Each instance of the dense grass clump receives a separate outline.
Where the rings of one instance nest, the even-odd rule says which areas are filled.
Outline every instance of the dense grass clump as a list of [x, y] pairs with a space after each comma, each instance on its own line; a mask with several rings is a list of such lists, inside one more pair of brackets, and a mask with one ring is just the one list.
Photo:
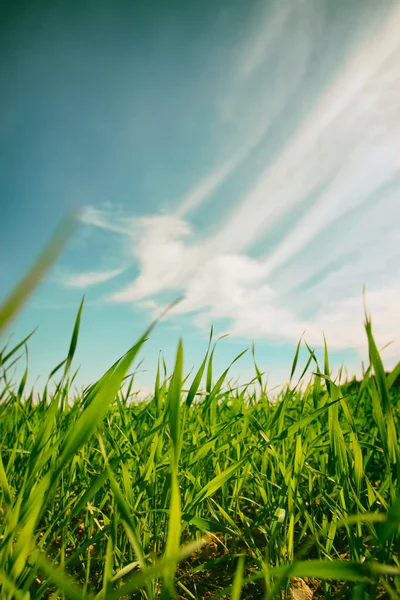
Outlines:
[[[212, 365], [213, 351], [210, 347], [196, 376], [184, 379], [182, 343], [178, 348], [175, 367], [171, 376], [159, 369], [153, 395], [146, 401], [132, 402], [133, 379], [124, 377], [145, 336], [96, 383], [71, 400], [71, 364], [77, 341], [81, 313], [79, 309], [67, 359], [50, 375], [59, 381], [51, 394], [47, 385], [41, 397], [25, 392], [26, 372], [17, 385], [8, 380], [8, 372], [21, 346], [0, 353], [1, 375], [0, 431], [1, 461], [0, 581], [2, 598], [111, 598], [206, 597], [279, 598], [296, 593], [315, 597], [372, 598], [379, 596], [400, 597], [399, 532], [399, 452], [398, 443], [400, 392], [395, 380], [400, 369], [385, 374], [368, 319], [366, 325], [371, 361], [362, 382], [341, 385], [331, 379], [327, 349], [323, 369], [310, 349], [309, 367], [315, 372], [305, 389], [291, 384], [271, 403], [257, 364], [253, 383], [238, 390], [226, 384], [227, 372], [215, 379]], [[297, 370], [297, 353], [292, 374]]]
[[[205, 358], [195, 375], [185, 376], [182, 345], [180, 341], [172, 375], [160, 364], [151, 398], [135, 403], [133, 376], [126, 375], [153, 326], [95, 383], [78, 394], [73, 394], [73, 359], [77, 343], [82, 310], [80, 306], [66, 359], [54, 369], [40, 397], [26, 389], [27, 369], [18, 383], [9, 379], [12, 367], [28, 339], [11, 349], [7, 345], [0, 353], [0, 598], [6, 600], [37, 600], [41, 598], [101, 599], [136, 598], [233, 599], [400, 598], [400, 457], [398, 441], [400, 414], [399, 366], [386, 374], [372, 334], [370, 318], [365, 318], [370, 363], [361, 382], [342, 383], [332, 379], [327, 348], [321, 366], [311, 348], [306, 366], [300, 370], [296, 351], [289, 384], [272, 402], [256, 362], [254, 380], [244, 387], [232, 389], [228, 382], [228, 368], [219, 378], [214, 376], [212, 335]], [[0, 310], [0, 333], [38, 282], [59, 247], [50, 247]], [[308, 385], [298, 386], [310, 375]]]

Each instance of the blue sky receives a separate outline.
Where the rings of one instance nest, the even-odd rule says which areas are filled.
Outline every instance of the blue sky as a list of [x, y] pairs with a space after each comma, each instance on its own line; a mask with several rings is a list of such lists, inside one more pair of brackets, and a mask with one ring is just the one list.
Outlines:
[[[39, 326], [30, 346], [31, 381], [43, 382], [53, 366], [65, 356], [76, 311], [83, 293], [86, 297], [77, 363], [81, 365], [79, 385], [92, 381], [131, 345], [161, 308], [182, 294], [186, 297], [156, 330], [142, 352], [144, 360], [136, 383], [146, 389], [151, 387], [158, 353], [162, 349], [170, 366], [179, 336], [184, 338], [187, 369], [199, 364], [205, 351], [210, 326], [230, 336], [220, 343], [215, 368], [221, 369], [254, 339], [260, 366], [274, 385], [287, 380], [296, 344], [303, 332], [310, 345], [319, 349], [325, 332], [336, 368], [345, 363], [351, 373], [360, 371], [361, 359], [366, 359], [362, 291], [364, 283], [378, 343], [394, 342], [383, 353], [388, 367], [400, 356], [399, 264], [400, 178], [400, 10], [396, 1], [335, 0], [159, 2], [97, 2], [5, 2], [1, 7], [0, 118], [0, 294], [5, 297], [43, 247], [60, 219], [72, 205], [81, 207], [81, 221], [68, 247], [11, 329], [16, 340]], [[252, 376], [250, 355], [234, 366], [244, 382]]]

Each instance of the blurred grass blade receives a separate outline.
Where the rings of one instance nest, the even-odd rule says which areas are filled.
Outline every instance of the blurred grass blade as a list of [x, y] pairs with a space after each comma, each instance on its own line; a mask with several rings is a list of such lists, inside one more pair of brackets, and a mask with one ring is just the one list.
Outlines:
[[240, 600], [241, 594], [242, 584], [243, 580], [244, 564], [245, 557], [241, 556], [238, 561], [238, 563], [235, 572], [231, 596], [231, 600]]
[[7, 478], [2, 459], [1, 452], [0, 455], [0, 481], [2, 492], [3, 498], [7, 505], [11, 505], [12, 501], [12, 494]]
[[388, 374], [387, 379], [387, 385], [389, 391], [395, 383], [400, 379], [400, 361], [393, 370]]
[[66, 594], [68, 599], [75, 600], [90, 600], [92, 597], [85, 594], [78, 584], [69, 576], [66, 576], [62, 569], [54, 566], [43, 553], [37, 552], [35, 558], [40, 567], [52, 582], [54, 582], [59, 590]]
[[393, 503], [388, 512], [386, 520], [383, 525], [381, 531], [380, 539], [382, 544], [383, 544], [389, 539], [391, 535], [398, 533], [400, 528], [400, 494]]
[[5, 301], [0, 307], [0, 333], [9, 325], [11, 321], [17, 314], [39, 284], [46, 273], [56, 260], [70, 237], [76, 221], [76, 216], [70, 216], [63, 221], [51, 240], [30, 270]]
[[[312, 560], [294, 562], [290, 567], [290, 577], [296, 577], [305, 578], [309, 577], [321, 579], [333, 579], [347, 581], [361, 581], [374, 574], [385, 574], [400, 575], [400, 568], [391, 565], [387, 565], [371, 562], [360, 563], [355, 561], [333, 560], [321, 560], [316, 559]], [[287, 566], [270, 569], [270, 576], [277, 577], [287, 575]]]
[[169, 569], [178, 563], [184, 560], [206, 544], [208, 540], [208, 537], [204, 537], [199, 540], [188, 544], [180, 549], [178, 553], [171, 557], [158, 559], [153, 566], [140, 573], [134, 575], [119, 589], [115, 590], [109, 594], [107, 600], [116, 600], [122, 597], [125, 597], [134, 592], [143, 588], [149, 582], [162, 576], [166, 569]]
[[175, 593], [174, 581], [177, 562], [174, 557], [178, 555], [180, 542], [181, 522], [181, 500], [178, 480], [177, 465], [174, 459], [171, 462], [171, 497], [169, 513], [169, 517], [168, 532], [165, 555], [166, 560], [170, 559], [172, 562], [163, 571], [165, 591], [164, 596], [169, 597], [169, 595], [173, 596]]

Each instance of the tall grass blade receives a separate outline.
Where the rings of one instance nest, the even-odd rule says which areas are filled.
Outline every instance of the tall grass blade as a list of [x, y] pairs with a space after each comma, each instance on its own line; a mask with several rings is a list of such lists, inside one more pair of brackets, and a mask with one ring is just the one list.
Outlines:
[[80, 304], [76, 318], [71, 339], [68, 353], [65, 365], [64, 376], [65, 377], [69, 370], [76, 350], [78, 339], [82, 313], [84, 302], [84, 297], [83, 297]]

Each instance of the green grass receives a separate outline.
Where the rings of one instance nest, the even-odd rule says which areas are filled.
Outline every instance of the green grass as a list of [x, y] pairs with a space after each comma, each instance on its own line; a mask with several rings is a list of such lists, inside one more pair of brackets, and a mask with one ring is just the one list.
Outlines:
[[[10, 380], [9, 373], [27, 341], [0, 352], [0, 597], [5, 600], [51, 598], [223, 598], [290, 598], [296, 584], [314, 591], [314, 598], [400, 598], [400, 470], [398, 438], [400, 405], [399, 366], [391, 373], [386, 373], [373, 337], [370, 318], [366, 316], [366, 336], [371, 362], [361, 383], [332, 380], [327, 346], [320, 366], [311, 348], [308, 364], [298, 365], [298, 351], [293, 362], [291, 382], [272, 403], [257, 363], [252, 383], [239, 389], [229, 387], [229, 369], [217, 377], [213, 371], [212, 331], [206, 356], [195, 375], [186, 376], [183, 345], [180, 341], [172, 374], [159, 367], [152, 396], [142, 402], [132, 402], [133, 376], [126, 376], [155, 324], [98, 380], [71, 401], [74, 377], [72, 366], [83, 311], [80, 305], [66, 360], [55, 368], [40, 398], [26, 388], [27, 369], [19, 382]], [[16, 303], [6, 302], [1, 324], [4, 328], [36, 283], [32, 278]], [[299, 381], [309, 376], [309, 383], [300, 390]]]

